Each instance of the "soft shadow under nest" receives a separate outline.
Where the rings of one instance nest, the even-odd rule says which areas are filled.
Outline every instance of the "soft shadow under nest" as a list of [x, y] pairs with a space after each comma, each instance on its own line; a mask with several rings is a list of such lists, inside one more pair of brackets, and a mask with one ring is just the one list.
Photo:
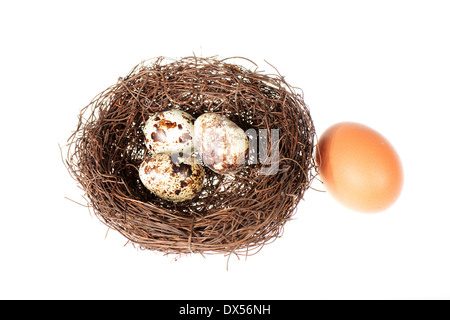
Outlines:
[[[231, 62], [227, 59], [187, 57], [173, 62], [161, 57], [138, 65], [124, 78], [98, 95], [80, 113], [78, 126], [68, 141], [68, 149], [65, 163], [72, 176], [85, 192], [88, 205], [104, 224], [118, 231], [130, 241], [141, 248], [179, 254], [197, 252], [201, 253], [250, 254], [257, 252], [262, 246], [280, 236], [284, 225], [292, 216], [317, 171], [312, 155], [315, 132], [309, 111], [301, 96], [277, 74], [267, 75], [255, 70], [251, 70]], [[138, 169], [146, 152], [143, 130], [144, 123], [151, 113], [173, 108], [181, 109], [196, 117], [205, 112], [217, 112], [225, 115], [243, 129], [279, 129], [279, 169], [274, 175], [261, 175], [261, 164], [248, 165], [234, 175], [218, 175], [205, 167], [205, 183], [202, 193], [191, 201], [174, 203], [157, 198], [144, 187], [139, 178]], [[233, 58], [245, 63], [252, 62], [243, 58]]]

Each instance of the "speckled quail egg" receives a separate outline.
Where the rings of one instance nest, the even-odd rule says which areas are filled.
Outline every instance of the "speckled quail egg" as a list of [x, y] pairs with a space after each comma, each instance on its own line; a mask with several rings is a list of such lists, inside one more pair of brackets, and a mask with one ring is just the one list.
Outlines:
[[158, 112], [151, 115], [146, 122], [144, 129], [145, 139], [145, 144], [151, 153], [175, 153], [183, 151], [189, 153], [192, 151], [193, 147], [192, 139], [195, 119], [189, 114], [183, 111], [175, 109], [159, 112]]
[[239, 170], [245, 163], [249, 148], [249, 142], [244, 130], [226, 117], [220, 114], [214, 113], [204, 113], [195, 120], [194, 127], [194, 144], [199, 156], [205, 165], [215, 172], [221, 174], [226, 174], [233, 173]]
[[201, 165], [192, 163], [188, 164], [172, 158], [169, 154], [159, 153], [161, 154], [151, 154], [141, 163], [139, 170], [139, 177], [146, 188], [158, 197], [175, 202], [179, 202], [189, 200], [195, 197], [201, 190], [203, 186], [204, 171]]

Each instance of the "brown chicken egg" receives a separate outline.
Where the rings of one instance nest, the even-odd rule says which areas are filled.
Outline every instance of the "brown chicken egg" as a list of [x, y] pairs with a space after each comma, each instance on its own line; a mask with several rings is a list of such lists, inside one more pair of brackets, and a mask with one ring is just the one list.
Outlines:
[[179, 202], [189, 200], [195, 197], [201, 190], [203, 186], [204, 171], [201, 165], [192, 163], [180, 162], [178, 158], [175, 162], [169, 154], [159, 153], [161, 154], [152, 154], [145, 159], [140, 166], [139, 173], [139, 177], [146, 188], [158, 197], [175, 202]]
[[193, 145], [192, 141], [194, 125], [194, 118], [189, 114], [183, 111], [175, 109], [155, 113], [150, 116], [147, 121], [144, 128], [145, 139], [145, 143], [150, 152], [155, 153], [176, 153], [184, 150], [188, 153], [192, 152]]
[[205, 166], [209, 167], [213, 171], [220, 174], [226, 174], [233, 173], [239, 170], [245, 163], [249, 148], [249, 142], [246, 133], [237, 125], [226, 117], [222, 115], [214, 113], [204, 113], [195, 120], [194, 127], [194, 146]]
[[403, 183], [403, 172], [400, 159], [394, 148], [381, 134], [370, 128], [361, 124], [349, 122], [334, 124], [321, 135], [316, 152], [316, 160], [319, 167], [319, 175], [329, 193], [345, 206], [360, 212], [376, 212], [384, 210], [391, 206], [400, 195]]

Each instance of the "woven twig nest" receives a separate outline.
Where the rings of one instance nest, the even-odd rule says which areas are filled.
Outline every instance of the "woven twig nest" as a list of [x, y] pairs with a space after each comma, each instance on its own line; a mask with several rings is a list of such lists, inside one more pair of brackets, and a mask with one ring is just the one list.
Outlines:
[[[68, 141], [68, 149], [65, 161], [68, 170], [84, 191], [88, 205], [100, 220], [109, 227], [119, 232], [134, 244], [141, 248], [179, 254], [196, 252], [203, 253], [222, 253], [251, 254], [256, 252], [265, 244], [280, 236], [284, 225], [291, 217], [315, 175], [316, 169], [312, 154], [314, 143], [315, 130], [308, 110], [301, 95], [278, 75], [266, 75], [256, 70], [256, 64], [254, 71], [231, 62], [237, 60], [210, 58], [187, 57], [176, 61], [159, 58], [139, 64], [124, 78], [98, 95], [81, 112], [77, 128]], [[245, 166], [234, 174], [220, 175], [205, 167], [204, 186], [200, 194], [192, 200], [181, 202], [171, 202], [158, 198], [146, 189], [140, 180], [138, 171], [146, 153], [143, 129], [145, 122], [152, 113], [170, 109], [180, 109], [196, 117], [206, 112], [219, 113], [226, 116], [244, 130], [253, 129], [278, 130], [279, 140], [274, 145], [278, 148], [279, 158], [276, 164], [277, 170], [271, 174], [262, 174], [262, 170], [268, 166], [261, 159]], [[250, 63], [248, 59], [239, 58], [243, 64]]]

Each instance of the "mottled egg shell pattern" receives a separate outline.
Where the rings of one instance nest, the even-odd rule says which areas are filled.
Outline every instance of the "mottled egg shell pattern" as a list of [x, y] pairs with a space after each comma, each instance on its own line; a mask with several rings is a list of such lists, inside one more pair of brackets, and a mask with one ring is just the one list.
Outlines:
[[198, 117], [194, 124], [194, 146], [205, 166], [209, 167], [213, 171], [220, 174], [227, 174], [237, 172], [245, 163], [249, 148], [249, 142], [244, 130], [226, 117], [222, 115], [214, 113], [205, 113]]
[[197, 164], [188, 164], [172, 160], [171, 156], [167, 154], [150, 154], [141, 165], [139, 171], [140, 178], [146, 188], [158, 197], [175, 202], [179, 202], [189, 200], [195, 197], [202, 190], [204, 175], [204, 171], [201, 165]]
[[175, 109], [155, 113], [150, 116], [147, 121], [144, 128], [145, 139], [145, 143], [150, 152], [155, 153], [172, 153], [184, 151], [188, 153], [192, 152], [193, 146], [192, 139], [194, 128], [194, 123], [195, 119], [190, 115], [183, 111]]

